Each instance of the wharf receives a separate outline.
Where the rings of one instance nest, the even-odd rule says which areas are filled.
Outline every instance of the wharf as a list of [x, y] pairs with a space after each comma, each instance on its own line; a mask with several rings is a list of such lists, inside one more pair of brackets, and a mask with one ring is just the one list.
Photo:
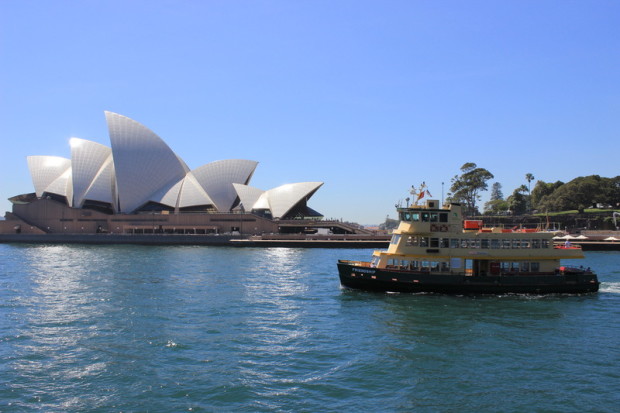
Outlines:
[[175, 234], [66, 234], [53, 233], [49, 234], [0, 234], [0, 243], [41, 244], [76, 244], [99, 245], [125, 244], [146, 245], [192, 245], [242, 247], [256, 247], [315, 248], [386, 248], [389, 244], [389, 238], [385, 236], [378, 236], [372, 237], [361, 235], [335, 236], [328, 237], [300, 236], [293, 234], [289, 236], [283, 235], [261, 237], [260, 236], [224, 235]]
[[582, 250], [587, 251], [620, 251], [620, 242], [598, 241], [584, 241], [580, 242], [572, 242], [573, 245], [577, 245], [581, 246]]

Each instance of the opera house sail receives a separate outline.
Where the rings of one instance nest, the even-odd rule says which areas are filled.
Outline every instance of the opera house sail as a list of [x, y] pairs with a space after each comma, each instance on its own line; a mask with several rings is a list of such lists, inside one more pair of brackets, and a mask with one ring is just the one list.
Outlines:
[[[132, 221], [137, 229], [138, 216], [146, 214], [157, 215], [161, 225], [152, 224], [154, 228], [161, 228], [173, 221], [181, 227], [184, 223], [196, 226], [198, 213], [207, 214], [248, 214], [270, 220], [279, 219], [319, 219], [323, 216], [307, 206], [307, 202], [323, 183], [319, 182], [291, 183], [263, 191], [249, 185], [258, 163], [252, 160], [234, 159], [214, 161], [192, 169], [155, 133], [137, 121], [113, 112], [104, 112], [109, 132], [110, 146], [76, 137], [70, 139], [70, 158], [51, 156], [28, 156], [27, 161], [35, 192], [11, 197], [15, 216], [27, 215], [30, 222], [37, 221], [36, 207], [23, 206], [45, 200], [54, 202], [45, 207], [46, 220], [53, 216], [52, 210], [67, 216], [58, 220], [62, 229], [79, 226], [78, 221], [89, 227], [89, 220], [98, 220], [97, 229], [114, 226], [114, 222]], [[44, 230], [55, 231], [49, 221], [41, 225]], [[211, 217], [209, 227], [217, 227], [215, 218]], [[234, 219], [219, 217], [222, 222]], [[106, 218], [95, 219], [93, 213]], [[66, 218], [75, 215], [83, 218]]]

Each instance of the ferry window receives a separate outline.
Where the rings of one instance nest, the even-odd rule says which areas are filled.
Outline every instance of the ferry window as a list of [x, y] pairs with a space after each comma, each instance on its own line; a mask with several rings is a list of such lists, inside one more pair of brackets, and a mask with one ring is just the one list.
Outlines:
[[418, 212], [414, 212], [410, 215], [412, 215], [412, 221], [414, 221], [415, 222], [420, 221], [420, 214]]
[[438, 213], [431, 213], [430, 216], [430, 222], [438, 222]]
[[431, 238], [430, 241], [430, 247], [433, 248], [438, 248], [439, 246], [439, 239], [437, 238]]
[[378, 263], [379, 257], [373, 257], [371, 261], [371, 267], [376, 267]]
[[549, 240], [541, 240], [542, 249], [543, 248], [549, 248], [550, 245]]
[[411, 221], [411, 214], [409, 212], [405, 212], [404, 215], [404, 220], [407, 221]]
[[422, 212], [422, 222], [429, 222], [430, 216], [429, 218], [429, 213], [424, 212], [423, 214]]
[[531, 272], [538, 272], [540, 269], [539, 263], [537, 262], [531, 262], [530, 264], [530, 268]]
[[440, 213], [439, 216], [439, 221], [443, 223], [449, 222], [448, 221], [448, 214], [446, 213]]
[[529, 272], [529, 262], [521, 262], [520, 271], [523, 272]]
[[439, 243], [440, 248], [449, 248], [449, 239], [447, 238], [440, 238]]
[[484, 249], [488, 249], [489, 247], [489, 239], [482, 239], [481, 242], [481, 248]]
[[470, 240], [470, 248], [477, 248], [479, 249], [481, 245], [481, 243], [479, 239], [474, 239], [476, 240]]
[[461, 248], [468, 248], [468, 244], [467, 239], [462, 239], [461, 242]]
[[531, 240], [522, 240], [521, 243], [521, 248], [530, 248], [531, 246]]
[[439, 270], [439, 262], [431, 262], [431, 271], [434, 272], [438, 272]]
[[508, 272], [510, 269], [510, 263], [508, 262], [501, 262], [501, 268], [502, 272]]
[[427, 237], [421, 237], [419, 238], [420, 242], [420, 247], [428, 247], [429, 243], [429, 238]]
[[441, 271], [443, 272], [447, 272], [449, 270], [449, 266], [447, 262], [441, 262]]
[[401, 235], [393, 235], [391, 242], [391, 244], [397, 244], [399, 242]]
[[519, 263], [517, 262], [513, 262], [511, 267], [511, 271], [514, 272], [518, 272], [519, 270]]
[[413, 238], [412, 236], [408, 236], [407, 240], [406, 245], [409, 246], [413, 245]]
[[540, 240], [536, 239], [532, 240], [532, 248], [533, 248], [537, 249], [540, 248]]
[[421, 264], [421, 270], [426, 271], [428, 271], [430, 267], [430, 262], [426, 261], [422, 261]]
[[499, 249], [500, 247], [500, 240], [498, 239], [491, 239], [491, 249]]
[[454, 239], [450, 239], [450, 248], [459, 248], [460, 241], [458, 240], [460, 239], [456, 239], [452, 238]]
[[512, 247], [513, 249], [517, 249], [520, 248], [521, 244], [520, 240], [513, 240], [512, 243]]
[[502, 248], [505, 249], [510, 249], [511, 247], [511, 240], [507, 239], [503, 239], [502, 242]]

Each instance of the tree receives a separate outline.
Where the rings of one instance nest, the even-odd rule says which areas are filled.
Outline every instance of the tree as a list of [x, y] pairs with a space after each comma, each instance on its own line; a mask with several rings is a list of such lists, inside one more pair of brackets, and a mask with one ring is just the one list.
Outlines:
[[490, 198], [491, 201], [499, 200], [503, 200], [502, 186], [499, 182], [495, 182], [492, 186]]
[[597, 175], [582, 177], [578, 177], [567, 183], [557, 187], [550, 193], [544, 196], [539, 202], [539, 207], [551, 211], [556, 211], [577, 210], [582, 213], [587, 207], [594, 207], [599, 203], [613, 206], [617, 204], [619, 200], [618, 179], [602, 178]]
[[533, 174], [529, 173], [528, 172], [525, 176], [526, 179], [528, 183], [527, 192], [528, 190], [528, 197], [527, 201], [528, 205], [528, 212], [531, 212], [532, 208], [531, 197], [531, 188], [530, 184], [535, 178]]
[[535, 178], [531, 173], [527, 173], [525, 176], [526, 179], [528, 183], [528, 189], [527, 187], [528, 193], [529, 195], [530, 193], [530, 182], [534, 180]]
[[509, 209], [509, 205], [507, 201], [502, 199], [498, 199], [494, 200], [491, 200], [485, 203], [484, 208], [484, 215], [501, 215], [506, 213]]
[[520, 187], [516, 189], [511, 196], [509, 196], [507, 201], [511, 211], [513, 215], [521, 215], [526, 212], [527, 206], [527, 200], [524, 194], [529, 189], [525, 185], [521, 185]]
[[490, 200], [484, 204], [484, 215], [499, 215], [505, 213], [509, 208], [508, 203], [503, 199], [502, 186], [499, 182], [495, 182], [492, 186], [491, 191]]
[[487, 181], [495, 177], [489, 171], [483, 168], [478, 168], [476, 164], [471, 162], [464, 164], [461, 168], [462, 174], [454, 177], [451, 181], [451, 185], [449, 197], [452, 202], [463, 202], [465, 205], [465, 211], [466, 215], [475, 215], [479, 212], [476, 207], [476, 203], [480, 198], [479, 193], [488, 189]]
[[545, 204], [549, 196], [558, 188], [565, 184], [559, 180], [554, 183], [547, 183], [543, 181], [539, 180], [536, 184], [534, 188], [531, 193], [531, 204], [533, 209], [544, 209]]

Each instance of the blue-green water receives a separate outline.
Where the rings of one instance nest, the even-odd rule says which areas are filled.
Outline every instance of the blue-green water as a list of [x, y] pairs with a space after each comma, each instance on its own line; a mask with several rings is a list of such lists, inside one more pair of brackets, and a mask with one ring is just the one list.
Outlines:
[[335, 260], [369, 258], [370, 250], [107, 246], [44, 246], [0, 245], [0, 411], [148, 411], [157, 412], [188, 411], [295, 412], [388, 411], [617, 412], [620, 405], [620, 253], [588, 252], [583, 264], [596, 269], [603, 284], [598, 295], [534, 297], [458, 297], [427, 295], [375, 294], [340, 289]]

